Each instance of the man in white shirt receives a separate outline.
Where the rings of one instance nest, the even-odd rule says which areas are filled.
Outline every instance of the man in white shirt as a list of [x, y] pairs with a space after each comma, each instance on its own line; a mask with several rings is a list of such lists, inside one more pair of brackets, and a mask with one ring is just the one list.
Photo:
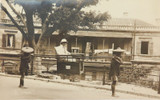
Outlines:
[[72, 55], [70, 54], [72, 53], [68, 52], [67, 47], [67, 43], [68, 43], [66, 39], [62, 39], [60, 43], [60, 46], [55, 47], [55, 48], [57, 55]]
[[67, 43], [68, 43], [66, 39], [62, 39], [60, 43], [60, 46], [55, 47], [56, 52], [58, 56], [57, 56], [60, 61], [65, 61], [74, 62], [77, 60], [72, 57], [70, 52], [68, 52], [67, 47]]

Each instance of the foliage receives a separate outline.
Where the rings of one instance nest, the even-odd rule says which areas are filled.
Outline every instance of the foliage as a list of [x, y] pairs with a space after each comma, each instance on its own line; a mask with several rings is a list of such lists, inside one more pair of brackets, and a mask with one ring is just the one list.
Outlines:
[[[81, 9], [91, 5], [95, 5], [97, 4], [99, 0], [5, 0], [11, 3], [21, 5], [25, 12], [25, 16], [23, 20], [26, 20], [26, 25], [28, 32], [27, 31], [29, 37], [35, 37], [34, 36], [34, 18], [32, 18], [30, 17], [37, 16], [38, 16], [38, 19], [36, 19], [41, 21], [42, 31], [42, 33], [39, 40], [41, 41], [41, 39], [45, 36], [49, 36], [55, 31], [59, 31], [59, 34], [63, 36], [65, 36], [69, 31], [73, 31], [76, 32], [81, 28], [87, 27], [89, 29], [93, 29], [96, 22], [97, 23], [102, 24], [105, 20], [106, 22], [109, 17], [108, 13], [98, 14], [97, 16], [93, 11], [87, 12], [86, 12]], [[35, 38], [31, 39], [33, 40]]]

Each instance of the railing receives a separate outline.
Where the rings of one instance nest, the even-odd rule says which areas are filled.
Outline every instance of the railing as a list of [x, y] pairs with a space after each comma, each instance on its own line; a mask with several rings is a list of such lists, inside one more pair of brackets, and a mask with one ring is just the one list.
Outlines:
[[[113, 56], [85, 56], [84, 59], [85, 61], [98, 62], [110, 62]], [[126, 56], [122, 56], [122, 60], [125, 62], [130, 62], [131, 60], [131, 56], [129, 55], [124, 55]]]
[[134, 27], [129, 25], [128, 25], [96, 25], [96, 27], [95, 25], [96, 29], [107, 30], [131, 30], [129, 31], [134, 30]]
[[[9, 19], [0, 19], [0, 23], [3, 24], [9, 24], [13, 25], [13, 22]], [[15, 21], [19, 23], [21, 26], [23, 23], [21, 21], [16, 19]]]
[[[84, 62], [86, 64], [91, 63], [89, 64], [96, 64], [94, 63], [101, 64], [96, 67], [103, 66], [103, 64], [109, 64], [111, 62], [112, 56], [85, 56], [82, 54], [78, 54], [80, 55], [73, 54], [75, 55], [57, 55], [59, 56], [55, 55], [34, 55], [35, 59], [36, 58], [38, 59], [33, 62], [38, 63], [40, 63], [46, 66], [51, 66], [56, 65], [57, 60], [60, 62]], [[131, 56], [122, 56], [122, 61], [123, 59], [124, 64], [131, 64], [130, 59], [131, 61]], [[93, 65], [95, 66], [97, 65]], [[48, 67], [47, 68], [48, 70]]]
[[1, 70], [0, 71], [3, 72], [7, 73], [18, 74], [19, 70], [20, 58], [18, 57], [15, 58], [17, 59], [13, 58], [3, 58], [5, 57], [2, 58], [1, 56], [0, 61], [0, 68]]
[[[149, 31], [150, 32], [151, 31], [156, 32], [160, 32], [160, 26], [141, 26], [127, 25], [95, 25], [94, 29], [92, 30], [104, 30], [119, 31], [141, 31], [139, 32], [143, 31], [141, 32], [145, 31], [143, 32]], [[87, 30], [90, 28], [86, 27], [82, 27], [79, 29], [86, 30], [87, 28]]]

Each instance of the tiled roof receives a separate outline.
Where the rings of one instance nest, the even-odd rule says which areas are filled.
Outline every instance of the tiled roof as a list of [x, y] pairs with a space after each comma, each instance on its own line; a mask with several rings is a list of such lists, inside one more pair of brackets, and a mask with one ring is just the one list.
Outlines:
[[150, 31], [154, 32], [152, 31], [159, 32], [160, 30], [160, 26], [156, 26], [141, 20], [137, 19], [117, 18], [110, 18], [112, 19], [108, 19], [108, 21], [103, 23], [103, 25], [97, 24], [99, 23], [95, 24], [95, 29], [100, 30], [112, 30], [116, 31], [114, 30], [119, 31], [136, 31], [134, 30], [139, 31], [145, 31], [150, 32]]
[[153, 26], [153, 25], [141, 20], [137, 19], [121, 18], [112, 18], [110, 19], [104, 24], [109, 25], [124, 25], [129, 26], [127, 25], [132, 26], [136, 24], [136, 26]]

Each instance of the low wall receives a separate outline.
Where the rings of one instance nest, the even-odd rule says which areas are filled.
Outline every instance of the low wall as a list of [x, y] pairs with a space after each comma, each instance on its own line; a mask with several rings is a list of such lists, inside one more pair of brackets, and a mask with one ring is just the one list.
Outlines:
[[[158, 85], [159, 79], [160, 69], [159, 65], [154, 65], [150, 64], [152, 65], [146, 64], [140, 64], [136, 65], [138, 64], [132, 65], [134, 66], [127, 64], [129, 65], [121, 65], [120, 68], [120, 75], [118, 79], [119, 79], [119, 83], [120, 82], [131, 84], [135, 84], [141, 86], [152, 88], [156, 90], [158, 89]], [[108, 66], [107, 65], [104, 70], [104, 67], [95, 67], [91, 66], [89, 67], [85, 67], [85, 73], [82, 75], [84, 80], [86, 75], [87, 76], [92, 79], [89, 80], [103, 81], [104, 79], [104, 73], [105, 75], [105, 80], [106, 82], [110, 82], [109, 77], [109, 73], [110, 67]]]
[[141, 86], [152, 88], [156, 90], [158, 90], [159, 78], [160, 69], [159, 66], [155, 65], [146, 65], [140, 64], [142, 65], [135, 65], [131, 67], [121, 67], [121, 73], [119, 77], [119, 81], [122, 82], [131, 84], [135, 84]]

